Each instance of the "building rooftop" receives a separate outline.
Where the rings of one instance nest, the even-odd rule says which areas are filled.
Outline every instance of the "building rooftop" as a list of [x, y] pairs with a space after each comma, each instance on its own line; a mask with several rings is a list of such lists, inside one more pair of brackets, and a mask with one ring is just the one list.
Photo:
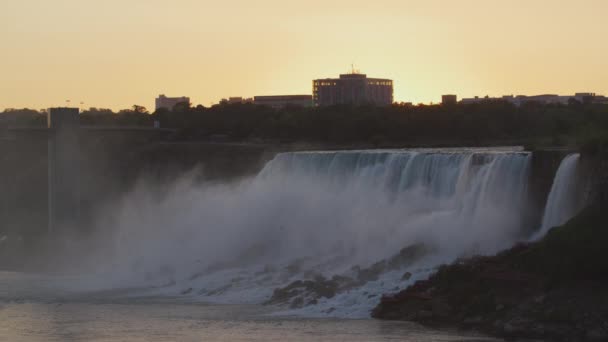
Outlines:
[[351, 74], [342, 74], [340, 75], [340, 79], [363, 79], [367, 78], [367, 75], [365, 74], [361, 74], [353, 73]]

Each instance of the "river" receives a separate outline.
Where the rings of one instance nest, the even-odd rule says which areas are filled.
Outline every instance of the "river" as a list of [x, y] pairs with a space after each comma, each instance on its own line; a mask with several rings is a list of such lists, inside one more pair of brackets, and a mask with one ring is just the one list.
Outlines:
[[0, 341], [26, 342], [49, 341], [260, 341], [494, 341], [490, 339], [451, 332], [433, 331], [415, 324], [403, 322], [390, 322], [367, 319], [312, 319], [275, 316], [272, 308], [259, 305], [214, 305], [202, 303], [190, 303], [178, 298], [132, 296], [128, 294], [142, 290], [129, 289], [90, 293], [72, 292], [66, 282], [84, 281], [76, 277], [59, 277], [0, 272]]

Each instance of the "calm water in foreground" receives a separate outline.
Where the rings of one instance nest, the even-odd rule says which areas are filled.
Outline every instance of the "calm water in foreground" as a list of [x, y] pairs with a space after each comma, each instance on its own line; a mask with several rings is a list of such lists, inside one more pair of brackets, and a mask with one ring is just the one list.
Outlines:
[[271, 316], [272, 308], [253, 305], [210, 305], [186, 303], [170, 298], [129, 298], [118, 296], [114, 293], [78, 294], [58, 290], [57, 283], [45, 277], [0, 273], [0, 341], [303, 341], [492, 341], [486, 338], [467, 336], [457, 333], [433, 331], [411, 323], [367, 320], [309, 319]]

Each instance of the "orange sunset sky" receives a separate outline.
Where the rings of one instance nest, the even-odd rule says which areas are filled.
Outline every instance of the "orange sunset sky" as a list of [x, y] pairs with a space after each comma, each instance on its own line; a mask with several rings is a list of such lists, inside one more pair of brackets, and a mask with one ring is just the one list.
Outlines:
[[462, 97], [490, 95], [595, 92], [608, 95], [608, 0], [538, 0], [516, 1], [480, 0], [349, 0], [255, 0], [0, 0], [0, 109], [28, 107], [38, 109], [61, 105], [69, 98], [74, 103], [84, 102], [83, 107], [124, 108], [137, 104], [153, 109], [154, 98], [160, 94], [191, 97], [193, 103], [208, 106], [224, 97], [282, 94], [311, 94], [312, 79], [336, 76], [349, 70], [351, 63], [369, 76], [392, 78], [395, 82], [395, 101], [438, 102], [443, 93], [455, 93]]

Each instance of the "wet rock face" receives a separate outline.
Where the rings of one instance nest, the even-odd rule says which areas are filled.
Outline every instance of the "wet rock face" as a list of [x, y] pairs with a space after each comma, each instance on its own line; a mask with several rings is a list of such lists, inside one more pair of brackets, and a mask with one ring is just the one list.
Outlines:
[[327, 279], [321, 276], [313, 280], [299, 280], [294, 282], [283, 288], [276, 289], [267, 304], [288, 304], [290, 308], [300, 308], [309, 305], [313, 305], [317, 303], [320, 298], [332, 298], [339, 292], [352, 288], [355, 284], [354, 280], [350, 278], [341, 276], [335, 276], [331, 279]]
[[[602, 333], [608, 332], [607, 326], [600, 317], [608, 317], [608, 296], [601, 290], [591, 291], [579, 289], [555, 290], [551, 289], [553, 285], [533, 275], [501, 269], [487, 260], [476, 260], [459, 265], [442, 268], [437, 275], [426, 281], [420, 281], [409, 288], [396, 294], [383, 296], [379, 305], [372, 311], [372, 317], [381, 319], [413, 321], [431, 326], [446, 326], [478, 330], [499, 336], [511, 338], [537, 338], [568, 341], [588, 340], [601, 340]], [[594, 339], [588, 338], [589, 331], [593, 331]]]
[[[329, 299], [340, 293], [362, 286], [371, 281], [375, 281], [379, 279], [380, 275], [386, 272], [397, 270], [410, 265], [428, 254], [432, 250], [426, 246], [421, 244], [416, 244], [402, 249], [398, 254], [387, 260], [380, 261], [366, 268], [362, 268], [358, 266], [353, 267], [348, 275], [335, 275], [331, 278], [327, 278], [317, 273], [312, 280], [297, 280], [282, 288], [275, 289], [271, 298], [266, 304], [273, 305], [284, 305], [294, 309], [317, 304], [320, 299], [325, 298]], [[315, 274], [312, 272], [305, 272], [304, 275], [310, 275]], [[295, 266], [291, 265], [287, 268], [292, 268]], [[409, 277], [412, 276], [410, 272]]]
[[608, 157], [604, 156], [603, 157], [583, 155], [581, 161], [581, 177], [586, 181], [584, 185], [585, 190], [588, 194], [589, 200], [598, 202], [605, 206], [608, 204]]
[[534, 229], [540, 226], [542, 218], [542, 213], [556, 173], [562, 160], [571, 152], [565, 151], [538, 150], [532, 152], [532, 157], [529, 178], [528, 194], [529, 200], [526, 209], [526, 217], [525, 226]]
[[397, 270], [401, 268], [406, 267], [432, 252], [432, 248], [422, 244], [416, 244], [404, 248], [396, 255], [389, 259], [380, 261], [367, 268], [363, 269], [356, 267], [352, 270], [356, 272], [356, 279], [360, 282], [364, 283], [377, 280], [381, 274], [390, 271]]

